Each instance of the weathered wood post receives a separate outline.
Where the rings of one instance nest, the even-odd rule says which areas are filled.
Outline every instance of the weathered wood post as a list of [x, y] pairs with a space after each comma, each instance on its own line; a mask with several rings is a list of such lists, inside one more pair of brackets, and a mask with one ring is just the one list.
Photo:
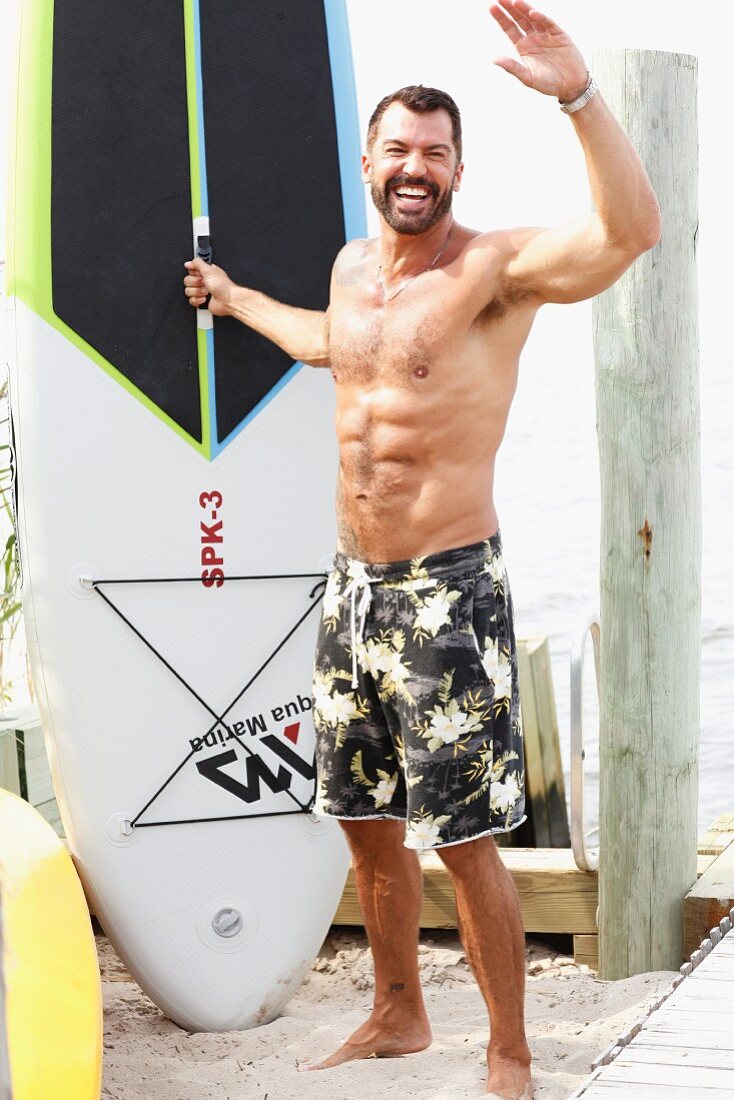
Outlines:
[[695, 257], [697, 225], [697, 63], [694, 57], [653, 51], [616, 50], [597, 54], [592, 67], [603, 93], [643, 159], [660, 202], [663, 219], [662, 242], [638, 260], [614, 286], [595, 300], [593, 308], [602, 508], [601, 537], [600, 862], [600, 976], [611, 980], [646, 971], [678, 968], [683, 952], [682, 899], [696, 879], [700, 645], [700, 573], [701, 539], [697, 295]]

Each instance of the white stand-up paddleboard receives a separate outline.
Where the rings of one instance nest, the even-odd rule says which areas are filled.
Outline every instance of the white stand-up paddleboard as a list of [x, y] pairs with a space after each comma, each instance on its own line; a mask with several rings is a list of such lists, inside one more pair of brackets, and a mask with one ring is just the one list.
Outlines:
[[114, 947], [146, 993], [175, 1021], [190, 1029], [242, 1029], [272, 1020], [299, 984], [330, 924], [346, 877], [347, 853], [337, 824], [310, 815], [314, 785], [311, 667], [325, 569], [335, 541], [332, 497], [336, 463], [330, 374], [298, 364], [236, 321], [191, 310], [181, 287], [193, 242], [239, 282], [301, 307], [325, 308], [331, 263], [346, 238], [364, 234], [356, 113], [344, 0], [284, 0], [276, 5], [190, 0], [153, 7], [145, 0], [91, 6], [81, 0], [22, 0], [7, 285], [12, 415], [17, 463], [17, 514], [28, 646], [62, 819], [84, 886]]

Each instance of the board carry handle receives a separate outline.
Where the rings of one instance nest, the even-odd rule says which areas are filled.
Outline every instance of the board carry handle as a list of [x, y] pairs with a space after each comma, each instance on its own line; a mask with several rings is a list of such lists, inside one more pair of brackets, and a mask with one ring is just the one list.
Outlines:
[[[209, 217], [201, 216], [193, 219], [194, 250], [196, 258], [201, 258], [208, 264], [212, 263], [213, 253], [209, 228]], [[213, 316], [207, 307], [211, 296], [207, 296], [205, 303], [197, 308], [197, 329], [206, 329], [213, 328]]]

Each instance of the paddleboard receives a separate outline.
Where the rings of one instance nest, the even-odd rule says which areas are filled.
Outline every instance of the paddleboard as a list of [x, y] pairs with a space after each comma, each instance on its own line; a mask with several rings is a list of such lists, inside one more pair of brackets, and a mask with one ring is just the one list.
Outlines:
[[32, 806], [7, 790], [0, 789], [0, 1080], [0, 1095], [17, 1100], [40, 1100], [43, 1096], [60, 1100], [99, 1100], [102, 1070], [102, 999], [96, 948], [85, 897], [70, 856], [52, 828]]
[[305, 367], [235, 320], [192, 310], [182, 292], [183, 264], [197, 247], [239, 282], [304, 308], [325, 308], [331, 263], [345, 239], [365, 234], [356, 107], [344, 0], [283, 0], [275, 5], [185, 0], [151, 9], [146, 0], [91, 7], [80, 0], [22, 0], [8, 241], [7, 306], [20, 559], [28, 648], [62, 820], [85, 890], [118, 953], [145, 992], [177, 1023], [192, 1030], [247, 1028], [273, 1019], [300, 983], [329, 928], [345, 879], [349, 859], [337, 824], [311, 815], [314, 779], [311, 667], [325, 571], [334, 546], [333, 493], [337, 460], [330, 372]]

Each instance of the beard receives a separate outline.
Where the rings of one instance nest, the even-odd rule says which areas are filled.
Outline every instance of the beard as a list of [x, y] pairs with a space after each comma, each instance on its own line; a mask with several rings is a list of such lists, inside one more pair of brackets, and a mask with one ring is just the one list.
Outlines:
[[[378, 212], [395, 232], [405, 235], [419, 235], [438, 223], [451, 209], [453, 196], [452, 185], [442, 196], [436, 182], [423, 178], [412, 178], [401, 174], [389, 180], [382, 189], [375, 183], [371, 182], [371, 198]], [[427, 189], [433, 201], [432, 205], [425, 211], [413, 214], [407, 211], [397, 211], [392, 207], [389, 194], [401, 185], [423, 186]]]

